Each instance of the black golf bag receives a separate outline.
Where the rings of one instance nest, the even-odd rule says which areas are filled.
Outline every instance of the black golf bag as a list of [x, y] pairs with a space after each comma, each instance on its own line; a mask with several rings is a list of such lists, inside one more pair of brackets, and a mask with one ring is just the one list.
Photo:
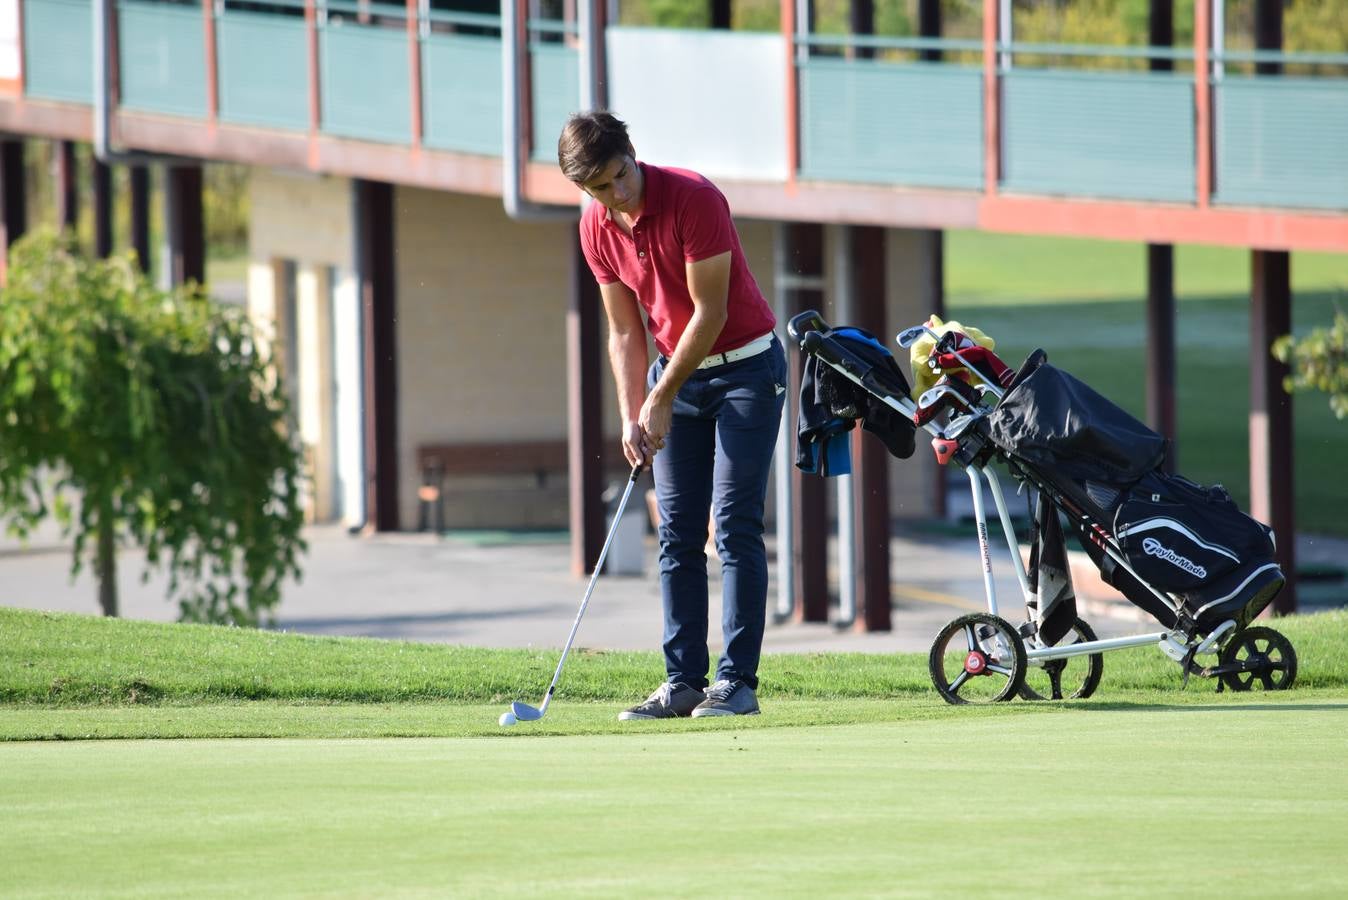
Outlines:
[[[1042, 350], [1029, 357], [987, 420], [989, 438], [1004, 453], [1011, 467], [1048, 497], [1065, 514], [1084, 550], [1100, 569], [1103, 580], [1169, 628], [1181, 627], [1204, 633], [1229, 618], [1242, 627], [1273, 601], [1285, 580], [1276, 560], [1272, 530], [1242, 512], [1221, 485], [1206, 487], [1162, 470], [1168, 442], [1073, 376], [1048, 364]], [[1156, 592], [1178, 600], [1174, 608]], [[1109, 550], [1122, 556], [1125, 566]]]

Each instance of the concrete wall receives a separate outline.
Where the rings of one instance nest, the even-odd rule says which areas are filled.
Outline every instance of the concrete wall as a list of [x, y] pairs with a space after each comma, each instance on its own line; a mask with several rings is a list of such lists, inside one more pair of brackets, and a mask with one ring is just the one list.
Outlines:
[[[566, 313], [569, 301], [573, 223], [518, 223], [507, 218], [498, 200], [398, 187], [395, 202], [397, 253], [400, 505], [403, 528], [414, 529], [419, 525], [417, 447], [423, 444], [547, 439], [562, 440], [567, 436]], [[445, 524], [459, 528], [553, 528], [567, 525], [567, 485], [565, 475], [549, 476], [541, 485], [533, 475], [510, 476], [456, 476], [446, 481]], [[772, 290], [773, 225], [766, 222], [739, 222], [747, 258], [765, 293]], [[618, 435], [618, 413], [612, 378], [605, 359], [602, 370], [606, 435]]]
[[[495, 199], [400, 187], [395, 190], [396, 290], [400, 525], [409, 531], [421, 525], [417, 448], [425, 444], [560, 440], [567, 438], [566, 320], [571, 278], [572, 224], [512, 222]], [[349, 180], [258, 170], [252, 182], [253, 219], [250, 234], [249, 309], [265, 335], [272, 337], [280, 369], [297, 404], [296, 421], [311, 473], [310, 519], [363, 522], [360, 322]], [[445, 481], [444, 523], [450, 528], [553, 528], [566, 526], [568, 497], [565, 472], [540, 479], [531, 474], [501, 476], [459, 475]], [[891, 231], [889, 243], [890, 290], [887, 302], [895, 327], [922, 319], [930, 310], [921, 232]], [[895, 516], [925, 515], [933, 472], [924, 446], [916, 459], [894, 463], [891, 498]], [[751, 270], [768, 300], [773, 299], [777, 223], [739, 219], [737, 225]], [[619, 415], [606, 359], [602, 367], [605, 434], [617, 436]], [[830, 295], [823, 313], [836, 319], [838, 305]], [[793, 405], [788, 405], [788, 435], [795, 435]], [[775, 517], [775, 499], [769, 494], [769, 517]], [[626, 471], [619, 460], [613, 474]]]
[[[399, 187], [395, 196], [396, 271], [398, 342], [400, 506], [404, 529], [418, 525], [416, 451], [423, 444], [566, 438], [566, 312], [569, 300], [571, 227], [568, 223], [523, 223], [510, 220], [498, 200]], [[447, 485], [446, 518], [450, 527], [555, 527], [567, 523], [565, 479], [552, 477], [541, 487], [532, 475], [453, 478]]]

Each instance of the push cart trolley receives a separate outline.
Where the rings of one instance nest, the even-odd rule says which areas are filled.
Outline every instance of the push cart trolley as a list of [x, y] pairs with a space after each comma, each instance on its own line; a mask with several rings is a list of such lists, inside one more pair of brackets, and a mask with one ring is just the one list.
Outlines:
[[[1013, 699], [1077, 699], [1089, 697], [1101, 682], [1104, 652], [1152, 644], [1181, 667], [1185, 684], [1190, 675], [1218, 679], [1218, 690], [1283, 690], [1295, 683], [1297, 659], [1292, 643], [1277, 630], [1249, 622], [1273, 600], [1284, 581], [1271, 557], [1272, 532], [1237, 511], [1220, 488], [1201, 488], [1186, 480], [1146, 471], [1136, 482], [1105, 485], [1074, 480], [1006, 436], [1026, 405], [1016, 405], [1040, 368], [1048, 373], [1035, 381], [1065, 376], [1073, 397], [1091, 398], [1092, 411], [1161, 439], [1113, 405], [1049, 365], [1040, 349], [1014, 374], [996, 356], [956, 331], [939, 332], [924, 324], [900, 331], [896, 342], [906, 350], [926, 336], [933, 340], [930, 352], [911, 361], [942, 375], [916, 401], [891, 389], [892, 379], [878, 377], [874, 363], [850, 349], [845, 335], [830, 327], [818, 312], [810, 309], [791, 318], [787, 332], [801, 351], [929, 432], [939, 464], [957, 464], [969, 479], [988, 612], [959, 616], [942, 627], [928, 655], [931, 679], [941, 697], [951, 704], [998, 702]], [[1045, 628], [1050, 610], [1040, 608], [1046, 589], [1023, 559], [993, 461], [1002, 463], [1021, 486], [1036, 491], [1055, 529], [1060, 512], [1109, 583], [1160, 621], [1164, 630], [1102, 640], [1075, 612], [1074, 599], [1052, 628]], [[1268, 556], [1239, 553], [1196, 532], [1183, 504], [1157, 505], [1143, 520], [1121, 524], [1120, 507], [1148, 491], [1151, 499], [1202, 495], [1189, 503], [1214, 508]], [[988, 483], [1022, 595], [1025, 621], [1017, 627], [1002, 616], [994, 581], [982, 483]], [[1140, 562], [1178, 565], [1193, 583], [1180, 590], [1157, 586]], [[1222, 566], [1200, 566], [1168, 546], [1190, 547], [1215, 554]]]

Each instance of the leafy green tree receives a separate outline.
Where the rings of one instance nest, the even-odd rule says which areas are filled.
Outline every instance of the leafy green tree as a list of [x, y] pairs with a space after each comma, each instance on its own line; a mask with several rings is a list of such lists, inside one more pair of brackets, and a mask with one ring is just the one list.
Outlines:
[[1340, 420], [1348, 417], [1348, 316], [1339, 308], [1330, 327], [1317, 327], [1300, 339], [1287, 334], [1275, 340], [1272, 350], [1274, 356], [1291, 367], [1291, 374], [1284, 379], [1284, 388], [1290, 393], [1299, 390], [1317, 390], [1328, 394], [1331, 409]]
[[74, 540], [72, 576], [90, 559], [99, 583], [99, 602], [105, 615], [117, 615], [116, 548], [131, 542], [146, 550], [146, 579], [152, 567], [166, 567], [182, 620], [255, 625], [279, 603], [282, 580], [299, 575], [298, 556], [302, 552], [301, 455], [286, 429], [286, 399], [242, 310], [212, 303], [193, 288], [166, 293], [153, 286], [127, 257], [94, 261], [79, 254], [71, 237], [42, 229], [11, 247], [8, 281], [0, 295], [0, 516], [21, 536], [50, 514]]

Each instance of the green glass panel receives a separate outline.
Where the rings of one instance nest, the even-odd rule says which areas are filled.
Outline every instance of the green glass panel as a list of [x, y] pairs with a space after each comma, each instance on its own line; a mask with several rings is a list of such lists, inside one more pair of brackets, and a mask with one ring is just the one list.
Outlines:
[[384, 142], [411, 143], [408, 40], [405, 28], [370, 26], [345, 21], [325, 26], [320, 35], [322, 112], [322, 131], [331, 134]]
[[555, 163], [557, 138], [570, 115], [579, 110], [579, 58], [576, 50], [559, 44], [538, 43], [531, 46], [531, 65], [533, 144], [531, 156], [534, 161]]
[[501, 155], [503, 125], [502, 116], [502, 46], [499, 38], [433, 34], [423, 40], [422, 51], [423, 76], [424, 142], [428, 147], [489, 155]]
[[162, 3], [123, 3], [118, 6], [118, 24], [121, 106], [128, 109], [204, 118], [207, 113], [203, 15], [201, 7]]
[[1227, 76], [1216, 88], [1216, 156], [1214, 202], [1235, 204], [1348, 209], [1348, 79], [1269, 76]]
[[811, 179], [853, 181], [976, 189], [982, 182], [982, 73], [979, 69], [943, 64], [897, 64], [868, 60], [813, 60], [801, 66], [801, 176]]
[[89, 0], [23, 0], [23, 38], [25, 93], [30, 97], [92, 104], [92, 65], [91, 8]]
[[221, 121], [307, 131], [309, 121], [308, 96], [309, 87], [307, 41], [303, 17], [244, 12], [226, 11], [217, 22], [219, 113]]
[[1078, 71], [1014, 69], [1004, 77], [1003, 188], [1018, 192], [1157, 200], [1191, 201], [1195, 198], [1195, 150], [1192, 76], [1176, 73], [1105, 73]]

